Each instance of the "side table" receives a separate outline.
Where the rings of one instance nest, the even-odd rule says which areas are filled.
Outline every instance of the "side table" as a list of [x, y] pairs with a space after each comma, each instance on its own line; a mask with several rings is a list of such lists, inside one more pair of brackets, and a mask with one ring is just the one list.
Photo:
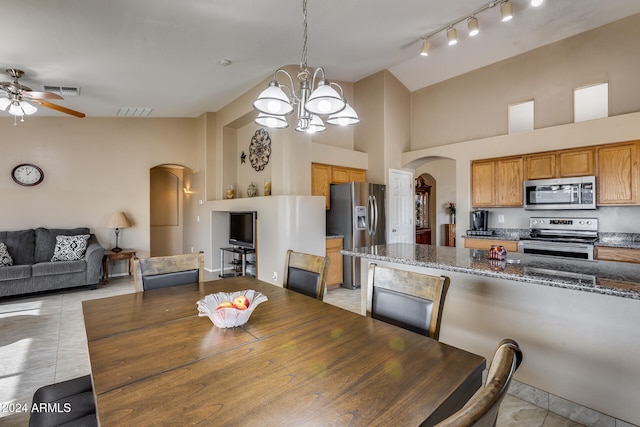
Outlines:
[[124, 249], [118, 252], [114, 252], [110, 250], [105, 250], [103, 258], [103, 278], [104, 284], [108, 284], [109, 274], [109, 265], [110, 261], [128, 260], [128, 272], [130, 277], [132, 273], [131, 266], [131, 261], [136, 255], [136, 251], [132, 249]]

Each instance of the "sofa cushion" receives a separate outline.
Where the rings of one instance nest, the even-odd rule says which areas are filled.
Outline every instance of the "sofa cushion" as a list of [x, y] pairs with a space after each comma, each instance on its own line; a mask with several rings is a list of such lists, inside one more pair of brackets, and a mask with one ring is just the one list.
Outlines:
[[13, 260], [11, 256], [8, 251], [6, 244], [2, 242], [0, 242], [0, 267], [12, 266], [13, 264]]
[[32, 270], [31, 265], [14, 265], [0, 268], [0, 282], [5, 281], [23, 279], [28, 279], [31, 275]]
[[47, 262], [34, 264], [32, 267], [32, 274], [34, 277], [38, 276], [55, 275], [82, 272], [86, 271], [86, 261], [56, 261], [54, 262]]
[[0, 241], [5, 243], [12, 258], [13, 258], [13, 265], [29, 265], [34, 263], [35, 243], [35, 234], [33, 229], [27, 229], [29, 230], [9, 231], [0, 231]]
[[71, 236], [66, 236], [62, 235], [56, 236], [56, 245], [54, 249], [54, 254], [50, 261], [69, 261], [82, 260], [85, 255], [87, 247], [87, 242], [90, 236], [88, 233], [83, 235]]
[[35, 263], [46, 262], [50, 262], [53, 256], [56, 243], [56, 236], [60, 235], [71, 236], [76, 235], [89, 234], [89, 228], [83, 228], [65, 229], [57, 229], [37, 228], [35, 231]]

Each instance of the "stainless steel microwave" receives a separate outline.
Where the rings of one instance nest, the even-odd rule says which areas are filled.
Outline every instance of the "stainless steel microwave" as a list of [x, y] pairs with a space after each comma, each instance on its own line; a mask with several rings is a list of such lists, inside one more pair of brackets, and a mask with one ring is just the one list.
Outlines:
[[524, 208], [528, 210], [555, 210], [562, 209], [566, 210], [589, 209], [596, 209], [596, 181], [595, 176], [585, 176], [583, 177], [537, 180], [524, 181]]

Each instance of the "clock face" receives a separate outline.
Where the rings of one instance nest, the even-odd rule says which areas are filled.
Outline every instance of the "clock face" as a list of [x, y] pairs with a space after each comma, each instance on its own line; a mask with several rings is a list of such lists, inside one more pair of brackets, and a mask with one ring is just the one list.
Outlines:
[[42, 182], [44, 177], [43, 171], [37, 166], [30, 164], [22, 164], [15, 167], [12, 172], [12, 177], [15, 182], [21, 185], [26, 186], [34, 186]]

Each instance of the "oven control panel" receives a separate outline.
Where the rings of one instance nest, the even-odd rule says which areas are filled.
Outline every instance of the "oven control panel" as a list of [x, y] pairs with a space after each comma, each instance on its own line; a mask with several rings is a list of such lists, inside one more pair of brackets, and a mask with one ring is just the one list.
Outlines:
[[530, 217], [530, 229], [568, 230], [594, 231], [598, 230], [598, 218], [571, 218], [549, 217]]

